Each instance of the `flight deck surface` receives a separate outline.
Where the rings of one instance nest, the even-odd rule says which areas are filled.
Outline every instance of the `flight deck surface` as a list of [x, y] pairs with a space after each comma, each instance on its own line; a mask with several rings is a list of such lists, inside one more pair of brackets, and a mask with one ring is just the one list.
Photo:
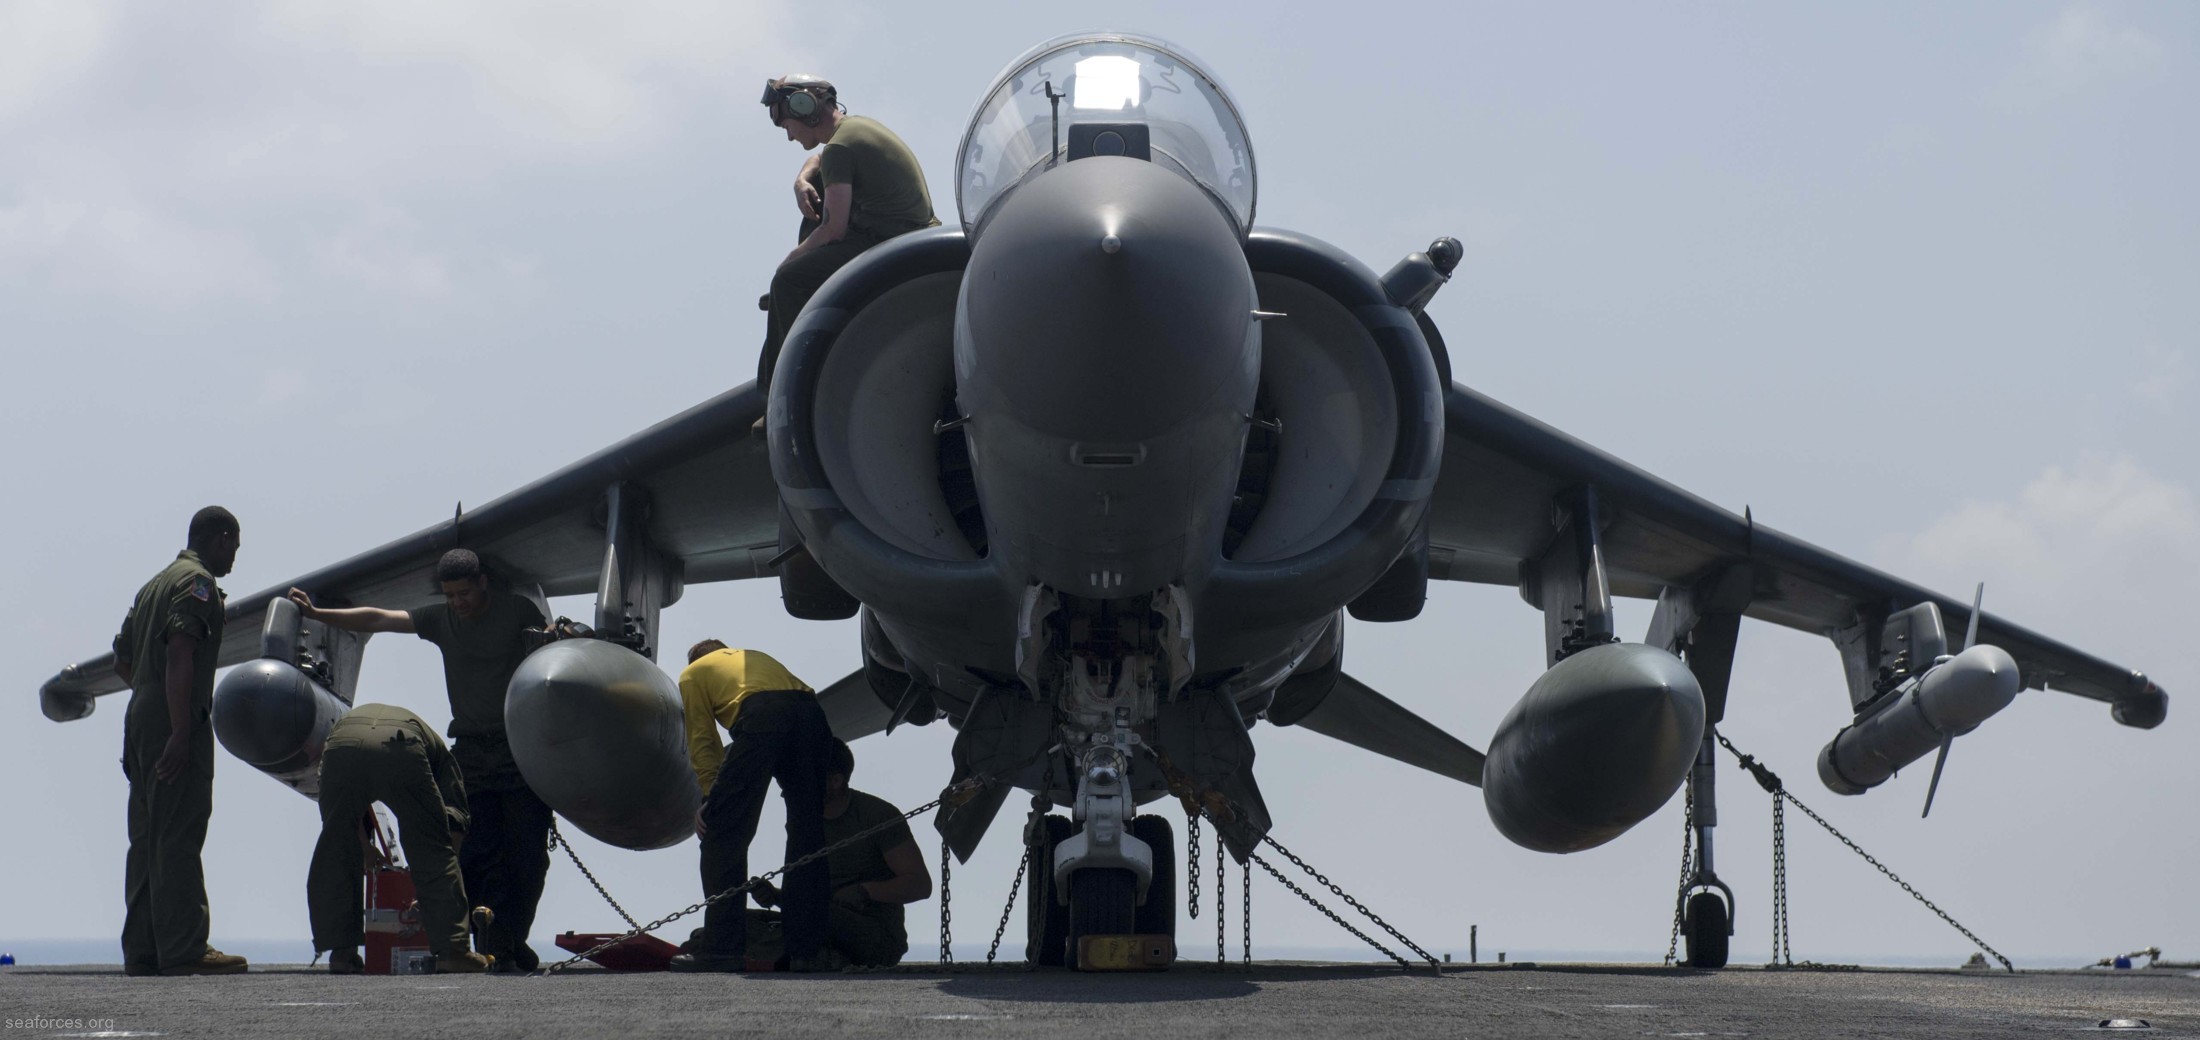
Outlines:
[[976, 966], [947, 971], [928, 965], [864, 974], [719, 976], [625, 975], [586, 968], [547, 978], [496, 976], [338, 977], [285, 965], [226, 978], [128, 978], [112, 967], [0, 969], [0, 1036], [343, 1037], [443, 1036], [620, 1037], [719, 1035], [855, 1038], [1074, 1035], [1081, 1037], [1355, 1037], [1372, 1040], [1420, 1037], [2064, 1037], [2101, 1031], [2103, 1019], [2145, 1019], [2148, 1036], [2200, 1036], [2200, 977], [2180, 972], [2047, 972], [1674, 970], [1651, 966], [1449, 967], [1442, 976], [1367, 965], [1256, 963], [1250, 970], [1189, 963], [1163, 974], [1090, 975]]

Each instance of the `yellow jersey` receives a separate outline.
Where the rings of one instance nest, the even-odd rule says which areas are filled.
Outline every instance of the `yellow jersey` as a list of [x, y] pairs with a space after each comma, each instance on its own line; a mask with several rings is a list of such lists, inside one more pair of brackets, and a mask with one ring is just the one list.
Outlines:
[[815, 693], [771, 656], [760, 651], [728, 648], [714, 651], [685, 666], [679, 678], [690, 761], [702, 791], [708, 794], [724, 761], [724, 748], [719, 739], [718, 728], [732, 729], [743, 701], [752, 693], [789, 690]]

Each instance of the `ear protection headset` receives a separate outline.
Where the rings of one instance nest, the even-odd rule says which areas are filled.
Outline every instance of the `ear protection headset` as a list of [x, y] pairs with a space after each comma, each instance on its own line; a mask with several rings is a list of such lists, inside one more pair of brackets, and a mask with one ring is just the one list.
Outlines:
[[816, 126], [822, 117], [822, 109], [836, 101], [836, 92], [829, 83], [809, 77], [788, 77], [782, 80], [768, 80], [761, 102], [768, 107], [770, 120], [776, 125], [787, 114], [801, 120], [807, 125]]

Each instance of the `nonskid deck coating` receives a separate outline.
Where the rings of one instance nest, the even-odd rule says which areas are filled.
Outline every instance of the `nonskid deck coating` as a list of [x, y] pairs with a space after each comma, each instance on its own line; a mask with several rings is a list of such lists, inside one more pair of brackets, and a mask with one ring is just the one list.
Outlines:
[[[2124, 1035], [2200, 1037], [2200, 977], [2178, 972], [2048, 972], [1675, 970], [1650, 966], [1449, 966], [1442, 976], [1360, 964], [1255, 963], [1250, 970], [1187, 963], [1166, 974], [1110, 975], [972, 967], [944, 971], [929, 965], [865, 974], [717, 976], [625, 975], [584, 968], [549, 978], [460, 976], [336, 977], [290, 965], [219, 978], [128, 978], [112, 967], [0, 968], [0, 1040], [56, 1036], [282, 1037], [617, 1037], [725, 1035], [918, 1038], [979, 1036], [1170, 1037], [1350, 1037], [1379, 1040], [1419, 1037], [2060, 1037]], [[2145, 1033], [2101, 1033], [2103, 1019], [2144, 1019], [2153, 1027]]]

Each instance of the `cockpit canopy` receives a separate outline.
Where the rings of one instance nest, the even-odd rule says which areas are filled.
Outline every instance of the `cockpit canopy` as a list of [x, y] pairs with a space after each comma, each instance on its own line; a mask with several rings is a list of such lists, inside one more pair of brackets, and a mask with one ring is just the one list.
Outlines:
[[960, 145], [956, 165], [956, 199], [965, 231], [974, 232], [989, 210], [1020, 182], [1061, 162], [1097, 155], [1122, 155], [1149, 160], [1184, 174], [1209, 192], [1232, 218], [1241, 237], [1253, 226], [1257, 179], [1249, 137], [1235, 106], [1223, 85], [1182, 49], [1155, 38], [1126, 33], [1088, 32], [1060, 37], [1037, 46], [1010, 64], [985, 94]]

